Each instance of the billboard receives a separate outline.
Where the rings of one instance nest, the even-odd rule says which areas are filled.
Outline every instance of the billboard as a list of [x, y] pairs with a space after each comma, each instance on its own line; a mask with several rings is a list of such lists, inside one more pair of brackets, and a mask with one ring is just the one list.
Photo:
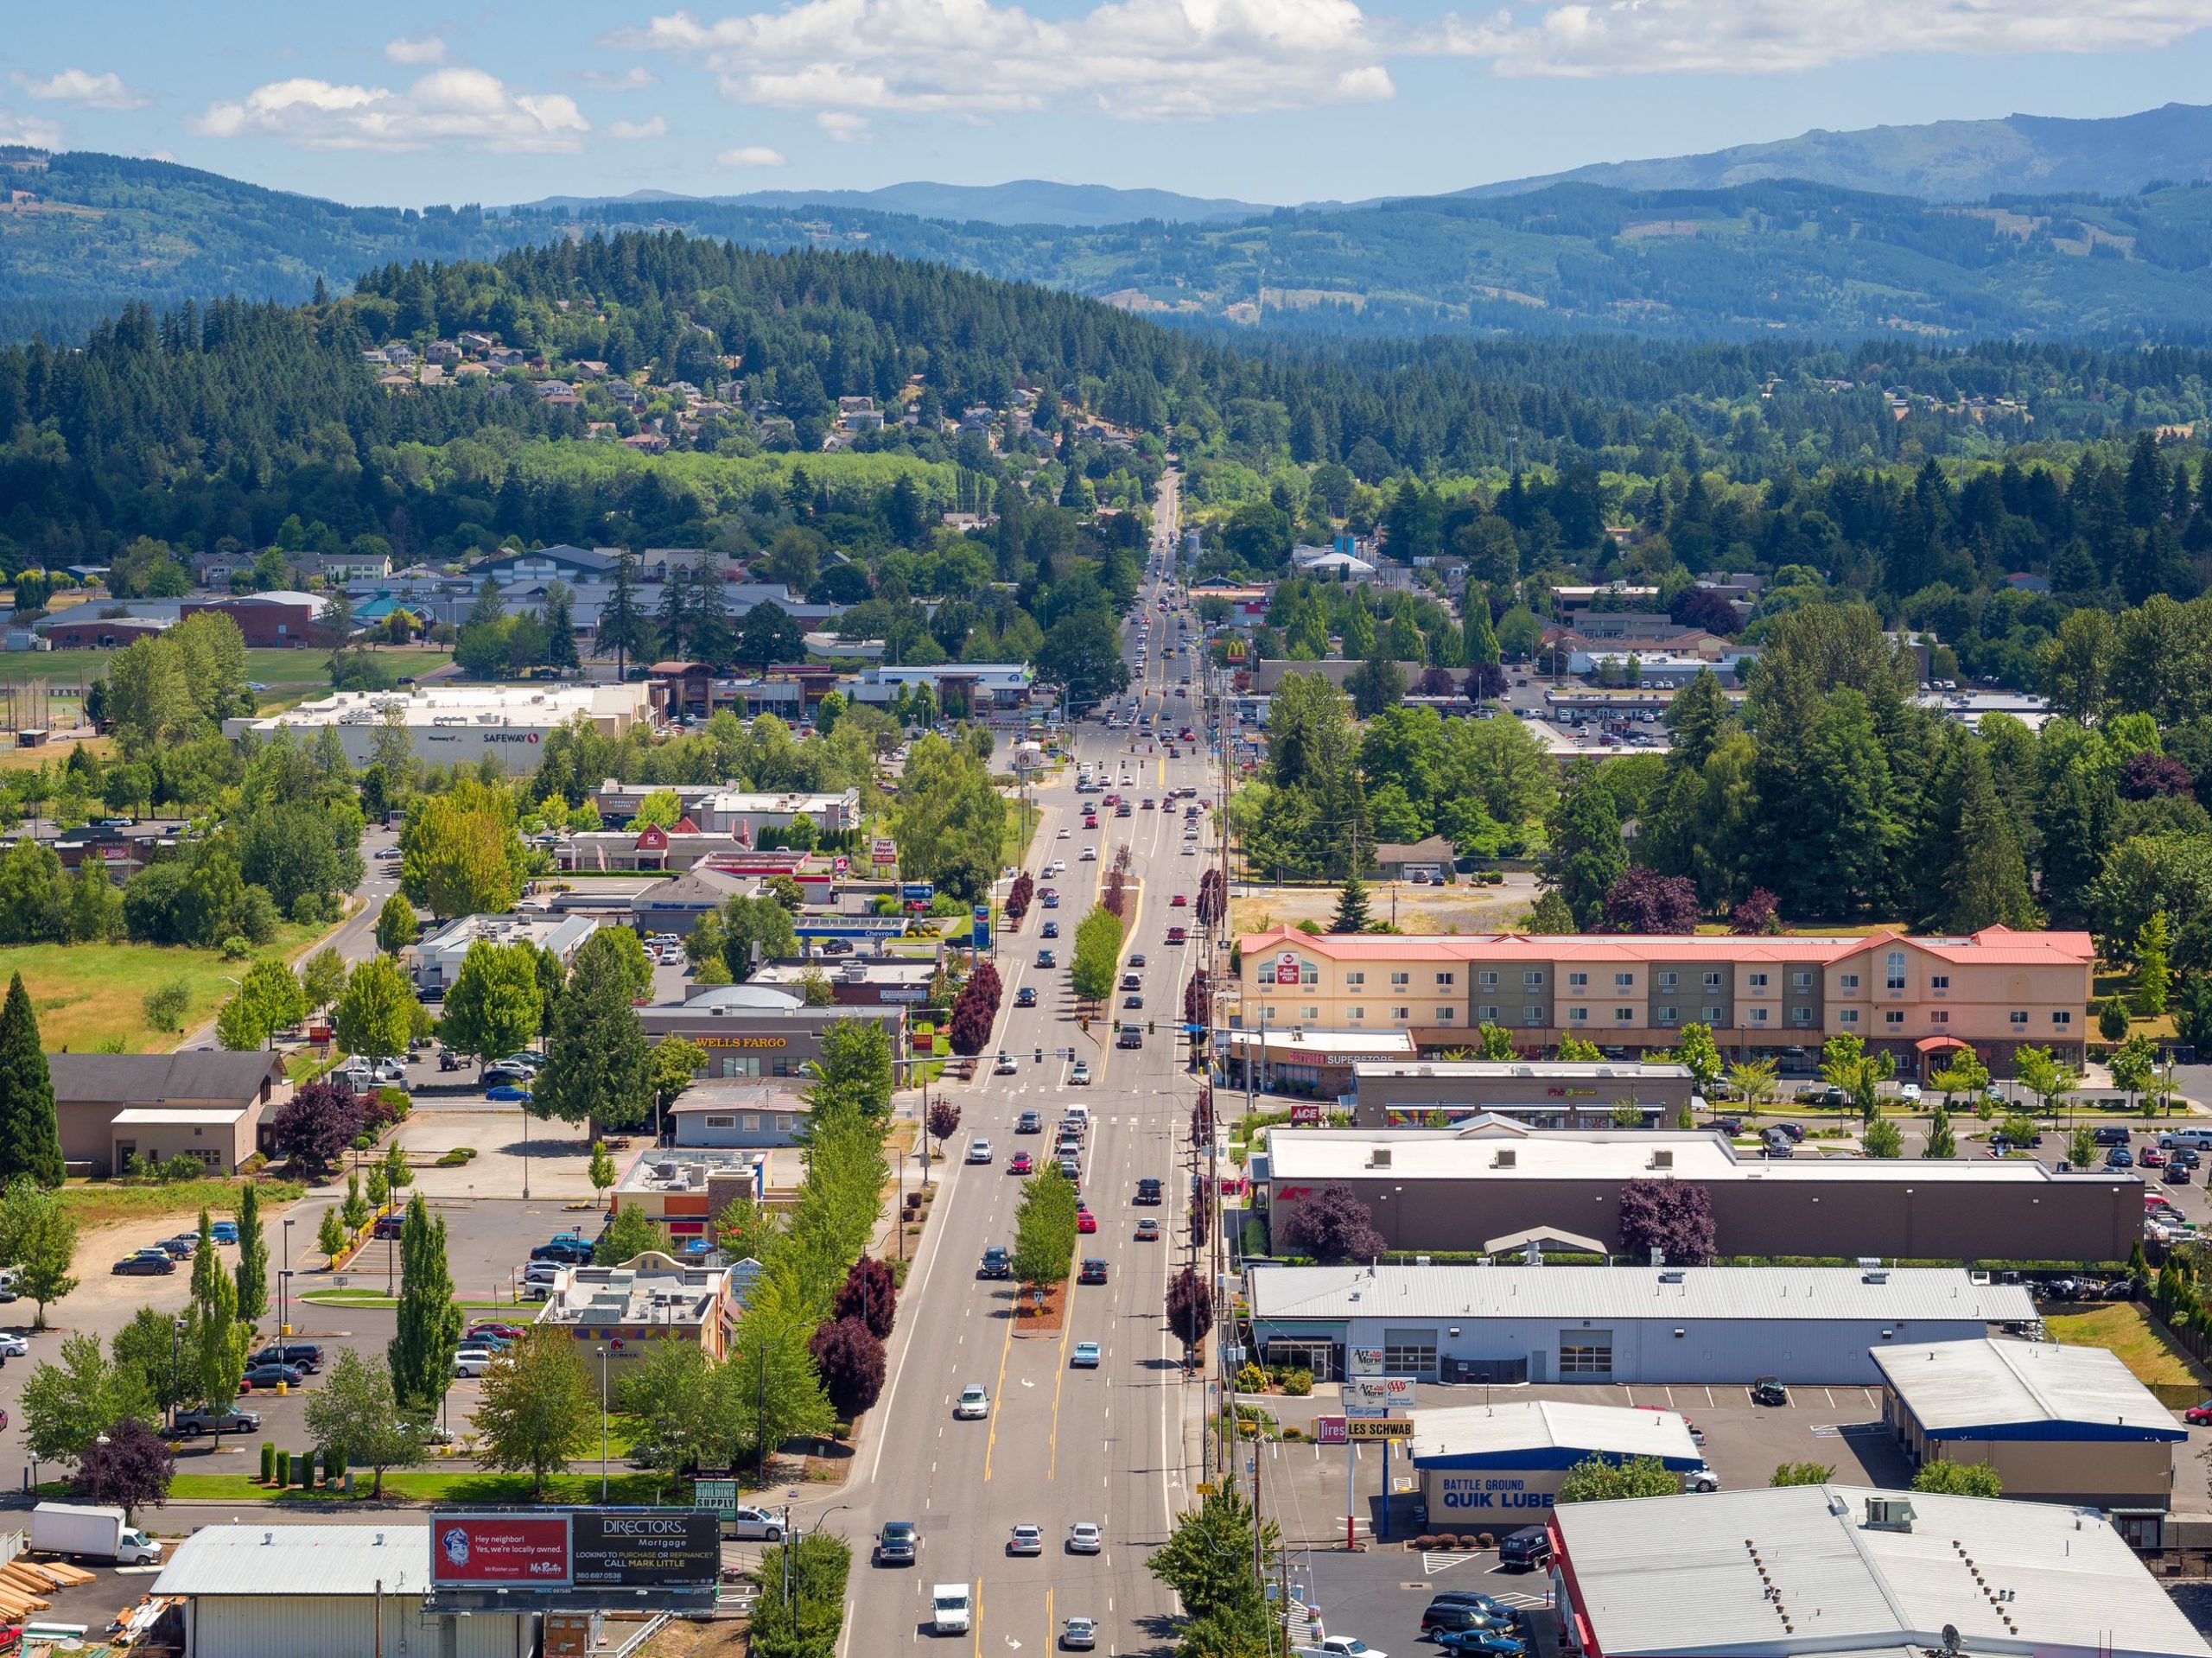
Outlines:
[[1415, 1380], [1411, 1377], [1361, 1375], [1346, 1377], [1341, 1386], [1342, 1402], [1346, 1414], [1354, 1417], [1381, 1417], [1392, 1409], [1405, 1410], [1413, 1408], [1415, 1403]]
[[655, 1589], [687, 1584], [715, 1584], [720, 1570], [720, 1515], [715, 1509], [583, 1509], [571, 1515], [573, 1580], [577, 1588]]
[[511, 1588], [517, 1586], [562, 1589], [571, 1584], [570, 1516], [565, 1513], [434, 1512], [432, 1515], [432, 1583], [435, 1589]]

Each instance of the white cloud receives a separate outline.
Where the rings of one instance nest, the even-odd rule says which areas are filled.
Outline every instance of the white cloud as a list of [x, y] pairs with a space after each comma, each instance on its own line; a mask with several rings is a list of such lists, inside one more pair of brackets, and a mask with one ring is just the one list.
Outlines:
[[1015, 0], [748, 0], [749, 8], [712, 19], [681, 10], [607, 35], [606, 45], [694, 61], [716, 76], [723, 96], [741, 104], [854, 117], [830, 136], [849, 140], [865, 133], [867, 115], [936, 114], [969, 119], [1083, 107], [1128, 120], [1194, 119], [1382, 101], [1394, 98], [1393, 62], [1442, 56], [1484, 60], [1500, 75], [1602, 76], [1636, 73], [1780, 73], [1889, 54], [2088, 53], [2158, 48], [2212, 23], [2212, 0], [1512, 0], [1487, 13], [1420, 22], [1396, 12], [1368, 12], [1355, 0], [1093, 0], [1060, 17], [1037, 16]]
[[833, 140], [842, 143], [862, 142], [872, 135], [867, 118], [841, 111], [825, 111], [816, 114], [816, 124], [818, 129]]
[[113, 72], [94, 74], [80, 69], [68, 68], [41, 79], [18, 72], [10, 77], [29, 97], [39, 101], [66, 102], [86, 108], [105, 111], [129, 111], [145, 107], [151, 100], [143, 92], [128, 86]]
[[1352, 0], [1109, 0], [1065, 21], [1034, 17], [1020, 5], [986, 0], [798, 0], [795, 4], [706, 22], [681, 11], [607, 37], [614, 47], [691, 57], [715, 73], [725, 95], [740, 103], [791, 109], [986, 116], [1065, 107], [1076, 101], [1123, 119], [1197, 118], [1370, 101], [1392, 96], [1387, 41]]
[[2089, 53], [2157, 48], [2212, 23], [2212, 0], [2101, 0], [2093, 6], [2063, 0], [1556, 0], [1471, 23], [1450, 17], [1435, 31], [1433, 50], [1490, 60], [1501, 74], [1596, 77], [1630, 73], [1779, 73], [1897, 53], [1962, 54]]
[[172, 164], [176, 163], [177, 158], [173, 153], [166, 149], [157, 149], [146, 152], [145, 158]]
[[666, 136], [671, 128], [664, 117], [657, 115], [641, 122], [618, 120], [610, 123], [606, 130], [608, 137], [619, 140], [641, 140], [658, 138]]
[[715, 157], [716, 165], [724, 168], [777, 168], [785, 165], [785, 156], [775, 149], [763, 145], [748, 145], [724, 150]]
[[15, 115], [12, 111], [0, 110], [0, 144], [16, 145], [50, 150], [61, 149], [64, 142], [64, 130], [59, 123], [41, 118]]
[[634, 65], [620, 73], [595, 69], [584, 72], [581, 77], [586, 85], [600, 90], [624, 92], [641, 90], [656, 83], [657, 78], [641, 66]]
[[501, 152], [571, 152], [580, 149], [591, 127], [568, 95], [518, 93], [482, 71], [456, 67], [434, 70], [404, 92], [297, 78], [260, 86], [239, 100], [214, 102], [194, 124], [204, 135], [223, 137], [247, 135], [272, 137], [300, 148], [313, 149], [415, 150], [445, 144]]
[[428, 33], [420, 36], [395, 38], [385, 44], [383, 54], [388, 60], [397, 64], [418, 65], [442, 63], [445, 59], [447, 46], [442, 37], [435, 33]]

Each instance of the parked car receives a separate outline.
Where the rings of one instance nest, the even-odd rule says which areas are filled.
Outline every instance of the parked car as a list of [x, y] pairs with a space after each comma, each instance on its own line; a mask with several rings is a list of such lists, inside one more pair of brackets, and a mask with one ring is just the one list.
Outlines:
[[259, 1413], [251, 1410], [194, 1408], [178, 1412], [173, 1424], [173, 1432], [181, 1437], [193, 1437], [197, 1435], [258, 1432], [263, 1425]]
[[735, 1509], [731, 1524], [733, 1535], [741, 1540], [755, 1540], [780, 1544], [785, 1534], [785, 1523], [781, 1514], [759, 1508], [741, 1506]]
[[176, 1262], [160, 1248], [141, 1250], [116, 1262], [111, 1272], [115, 1275], [171, 1275], [177, 1270]]
[[1789, 1395], [1786, 1388], [1776, 1376], [1769, 1375], [1757, 1378], [1750, 1388], [1750, 1398], [1754, 1404], [1770, 1407], [1786, 1406], [1789, 1402]]
[[157, 1247], [175, 1261], [189, 1259], [196, 1253], [198, 1240], [196, 1232], [175, 1235], [162, 1240]]
[[237, 1223], [228, 1220], [217, 1220], [211, 1223], [210, 1231], [213, 1241], [219, 1244], [236, 1245], [238, 1241]]
[[273, 1387], [282, 1384], [289, 1388], [299, 1388], [304, 1384], [308, 1372], [296, 1366], [277, 1363], [251, 1364], [244, 1372], [243, 1382], [248, 1388]]
[[283, 1342], [267, 1344], [253, 1354], [249, 1362], [255, 1364], [275, 1363], [289, 1365], [311, 1374], [321, 1369], [324, 1356], [322, 1349], [317, 1343]]
[[1548, 1566], [1552, 1560], [1552, 1548], [1548, 1533], [1541, 1527], [1531, 1527], [1509, 1534], [1499, 1544], [1500, 1568], [1512, 1570], [1535, 1570]]
[[480, 1378], [487, 1372], [496, 1356], [490, 1350], [480, 1347], [461, 1349], [456, 1353], [454, 1373], [457, 1378]]
[[514, 1083], [506, 1083], [487, 1089], [486, 1094], [486, 1100], [505, 1102], [529, 1102], [534, 1096], [531, 1089]]

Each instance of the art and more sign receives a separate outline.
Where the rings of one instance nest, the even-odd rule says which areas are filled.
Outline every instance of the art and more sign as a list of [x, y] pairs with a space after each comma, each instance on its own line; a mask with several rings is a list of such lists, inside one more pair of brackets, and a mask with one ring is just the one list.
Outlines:
[[[1355, 1366], [1355, 1373], [1344, 1379], [1341, 1388], [1342, 1401], [1346, 1414], [1354, 1417], [1378, 1417], [1392, 1410], [1410, 1410], [1417, 1403], [1415, 1378], [1359, 1373]], [[1381, 1361], [1380, 1350], [1356, 1350], [1363, 1356], [1372, 1354], [1378, 1367]]]

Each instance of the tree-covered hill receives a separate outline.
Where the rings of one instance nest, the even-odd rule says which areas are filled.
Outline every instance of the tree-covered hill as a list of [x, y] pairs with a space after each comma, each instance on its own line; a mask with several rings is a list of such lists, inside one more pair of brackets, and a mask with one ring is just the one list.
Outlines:
[[267, 190], [166, 162], [0, 150], [18, 200], [0, 219], [0, 339], [73, 339], [132, 299], [160, 307], [226, 295], [300, 302], [317, 289], [348, 293], [359, 272], [400, 262], [482, 259], [522, 245], [638, 230], [676, 230], [761, 248], [868, 251], [1095, 296], [1160, 321], [1273, 334], [1615, 334], [1679, 340], [2015, 339], [2172, 337], [2212, 327], [2212, 190], [2173, 184], [2132, 198], [2004, 198], [1979, 206], [1944, 206], [1789, 181], [1713, 189], [1629, 191], [1571, 183], [1510, 196], [1419, 198], [1363, 207], [1285, 210], [1251, 221], [1084, 226], [957, 222], [805, 201], [619, 200], [548, 209], [361, 209]]

